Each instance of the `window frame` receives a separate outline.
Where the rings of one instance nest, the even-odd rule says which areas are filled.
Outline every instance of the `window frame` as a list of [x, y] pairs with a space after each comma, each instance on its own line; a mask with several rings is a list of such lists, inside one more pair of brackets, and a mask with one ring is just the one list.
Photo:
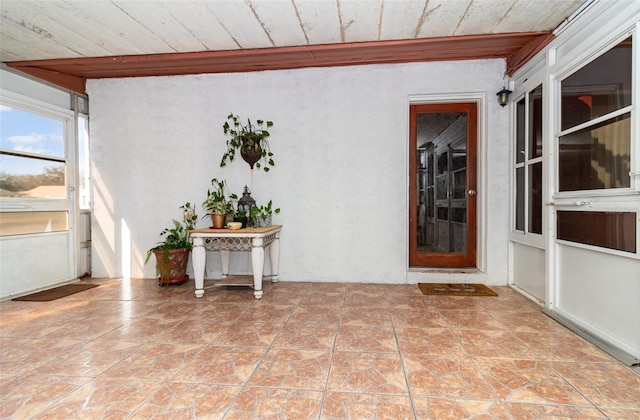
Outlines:
[[[551, 203], [554, 207], [554, 211], [615, 212], [631, 212], [636, 214], [636, 243], [640, 243], [640, 137], [639, 129], [640, 119], [638, 108], [640, 101], [640, 93], [638, 72], [639, 46], [640, 39], [636, 25], [622, 29], [617, 33], [597, 44], [591, 46], [588, 53], [568, 61], [566, 65], [556, 69], [552, 68], [549, 80], [555, 93], [553, 97], [554, 102], [552, 146], [553, 159], [551, 163], [555, 173]], [[567, 191], [559, 191], [559, 137], [616, 117], [630, 113], [630, 187]], [[594, 61], [629, 37], [632, 37], [632, 82], [631, 105], [616, 110], [564, 130], [561, 129], [561, 82]], [[554, 235], [557, 227], [553, 225], [554, 239], [557, 244], [640, 260], [640, 248], [634, 253], [559, 239]], [[553, 221], [557, 224], [557, 215]]]
[[[73, 111], [50, 104], [12, 92], [3, 90], [0, 94], [0, 105], [6, 106], [26, 112], [61, 121], [63, 125], [64, 147], [64, 157], [54, 160], [64, 164], [65, 170], [65, 190], [66, 196], [62, 198], [34, 198], [12, 197], [0, 197], [0, 212], [51, 212], [63, 211], [67, 213], [67, 229], [49, 232], [27, 233], [18, 235], [38, 235], [57, 234], [68, 232], [73, 229], [76, 197], [75, 193], [77, 180], [75, 158], [76, 149], [75, 142], [75, 117]], [[29, 153], [19, 154], [26, 157], [37, 156]], [[12, 237], [16, 235], [8, 235], [4, 238]]]
[[[537, 164], [542, 164], [542, 184], [541, 182], [543, 204], [546, 196], [546, 180], [548, 175], [546, 169], [546, 162], [547, 146], [545, 136], [547, 123], [545, 118], [547, 105], [544, 99], [548, 95], [543, 77], [536, 77], [525, 81], [517, 91], [517, 95], [512, 102], [512, 132], [510, 144], [509, 160], [511, 169], [510, 174], [511, 183], [510, 188], [511, 193], [510, 206], [510, 226], [509, 241], [545, 249], [545, 243], [547, 220], [545, 208], [541, 209], [541, 222], [542, 228], [541, 233], [530, 232], [530, 169]], [[540, 156], [530, 158], [531, 144], [531, 131], [530, 127], [531, 103], [530, 99], [531, 95], [540, 86], [542, 90], [542, 152]], [[524, 189], [523, 193], [524, 221], [524, 226], [523, 230], [516, 229], [516, 214], [518, 210], [517, 203], [518, 192], [517, 187], [517, 171], [520, 167], [524, 169]], [[524, 150], [524, 159], [518, 163], [516, 156], [518, 123], [517, 105], [520, 101], [524, 101], [524, 131], [525, 141], [523, 146]]]

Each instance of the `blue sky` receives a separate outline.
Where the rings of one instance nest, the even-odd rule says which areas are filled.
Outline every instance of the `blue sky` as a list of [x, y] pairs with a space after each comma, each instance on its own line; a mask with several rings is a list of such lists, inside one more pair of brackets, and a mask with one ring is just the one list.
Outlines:
[[[0, 105], [0, 148], [4, 149], [60, 158], [64, 158], [64, 125], [62, 121], [49, 118]], [[11, 174], [35, 174], [42, 173], [42, 168], [49, 166], [57, 166], [57, 163], [38, 159], [28, 159], [4, 155], [0, 155], [0, 171]]]

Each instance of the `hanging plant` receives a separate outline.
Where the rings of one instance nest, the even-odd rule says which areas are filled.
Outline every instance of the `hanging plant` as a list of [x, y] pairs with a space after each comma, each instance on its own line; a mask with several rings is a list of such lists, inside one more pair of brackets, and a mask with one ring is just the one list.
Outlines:
[[255, 120], [255, 125], [247, 118], [247, 124], [243, 125], [240, 118], [236, 115], [230, 114], [223, 126], [224, 134], [228, 136], [226, 142], [227, 150], [223, 155], [221, 160], [220, 167], [226, 166], [227, 162], [232, 162], [236, 156], [236, 151], [240, 151], [241, 156], [250, 166], [252, 170], [254, 166], [267, 172], [275, 165], [268, 140], [270, 135], [268, 128], [273, 127], [273, 122], [260, 119]]

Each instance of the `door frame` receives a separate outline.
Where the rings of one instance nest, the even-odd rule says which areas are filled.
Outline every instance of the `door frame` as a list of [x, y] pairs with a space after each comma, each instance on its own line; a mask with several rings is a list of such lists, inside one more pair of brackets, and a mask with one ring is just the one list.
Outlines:
[[[486, 93], [478, 93], [442, 95], [424, 95], [410, 96], [408, 106], [408, 140], [407, 145], [408, 155], [408, 187], [407, 191], [408, 215], [408, 237], [407, 248], [408, 256], [407, 261], [409, 269], [427, 269], [431, 268], [442, 269], [456, 269], [464, 268], [483, 271], [484, 267], [485, 253], [483, 245], [485, 240], [484, 235], [483, 211], [484, 201], [481, 194], [485, 181], [482, 169], [485, 158], [483, 144], [484, 126], [483, 122]], [[416, 260], [417, 236], [417, 210], [415, 192], [417, 183], [416, 176], [409, 169], [415, 169], [416, 163], [415, 143], [416, 139], [415, 127], [412, 127], [411, 120], [412, 107], [418, 105], [430, 105], [441, 108], [443, 112], [450, 112], [446, 107], [463, 106], [473, 107], [475, 114], [475, 140], [476, 157], [474, 162], [470, 162], [470, 169], [475, 165], [476, 180], [474, 185], [467, 184], [467, 191], [474, 188], [478, 193], [471, 198], [467, 193], [468, 206], [475, 206], [475, 211], [473, 215], [475, 226], [474, 235], [467, 238], [467, 244], [472, 243], [475, 247], [474, 255], [461, 264], [455, 254], [449, 260], [451, 265], [425, 265]], [[472, 258], [475, 263], [467, 264]], [[440, 112], [436, 108], [433, 112]]]

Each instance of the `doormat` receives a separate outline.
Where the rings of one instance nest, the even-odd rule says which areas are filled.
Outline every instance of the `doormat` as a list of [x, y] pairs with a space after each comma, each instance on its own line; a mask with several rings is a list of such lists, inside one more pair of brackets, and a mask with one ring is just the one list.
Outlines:
[[418, 286], [424, 295], [464, 296], [499, 296], [493, 290], [482, 284], [454, 284], [432, 283], [419, 283]]
[[93, 288], [98, 286], [97, 284], [75, 283], [57, 287], [47, 290], [11, 299], [14, 301], [52, 301], [67, 296]]

